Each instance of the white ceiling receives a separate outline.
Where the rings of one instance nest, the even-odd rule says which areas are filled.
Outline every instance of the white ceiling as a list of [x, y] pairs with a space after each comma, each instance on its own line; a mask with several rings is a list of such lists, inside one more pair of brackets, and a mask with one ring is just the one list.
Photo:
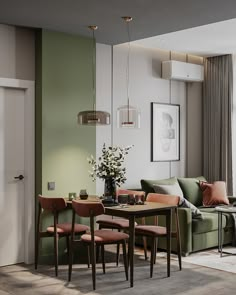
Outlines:
[[211, 24], [174, 32], [161, 35], [132, 42], [134, 44], [140, 45], [145, 47], [154, 48], [158, 48], [168, 50], [183, 52], [190, 54], [202, 56], [214, 56], [219, 55], [236, 53], [236, 19], [232, 19], [230, 20], [224, 21]]

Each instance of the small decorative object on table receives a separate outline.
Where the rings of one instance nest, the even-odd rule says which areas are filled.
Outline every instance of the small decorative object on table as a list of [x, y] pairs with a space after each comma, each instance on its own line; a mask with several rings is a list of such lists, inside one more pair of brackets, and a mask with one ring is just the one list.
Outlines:
[[88, 194], [86, 190], [87, 189], [83, 189], [81, 190], [80, 191], [80, 199], [82, 200], [86, 200], [88, 198]]
[[123, 163], [124, 163], [124, 159], [128, 152], [133, 146], [128, 146], [123, 148], [121, 147], [116, 147], [110, 146], [106, 147], [104, 143], [102, 151], [102, 156], [98, 158], [97, 162], [92, 155], [89, 159], [88, 157], [88, 161], [92, 166], [92, 171], [89, 171], [90, 175], [93, 181], [95, 181], [97, 177], [105, 180], [104, 189], [104, 200], [110, 200], [114, 203], [116, 203], [116, 185], [119, 186], [125, 183], [126, 179], [125, 175], [126, 171], [126, 168], [122, 167]]
[[76, 193], [74, 192], [70, 192], [68, 195], [70, 201], [73, 201], [71, 200], [76, 199]]
[[138, 205], [144, 205], [144, 199], [145, 199], [144, 195], [135, 195], [135, 203]]

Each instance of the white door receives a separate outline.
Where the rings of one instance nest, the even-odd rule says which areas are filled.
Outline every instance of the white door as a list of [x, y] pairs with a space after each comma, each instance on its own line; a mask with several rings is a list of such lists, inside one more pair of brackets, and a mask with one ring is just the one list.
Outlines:
[[24, 220], [25, 211], [24, 213], [24, 179], [21, 180], [16, 178], [20, 175], [24, 175], [24, 130], [25, 90], [21, 89], [8, 88], [0, 87], [0, 266], [24, 262], [24, 250], [25, 246], [24, 231], [25, 227]]

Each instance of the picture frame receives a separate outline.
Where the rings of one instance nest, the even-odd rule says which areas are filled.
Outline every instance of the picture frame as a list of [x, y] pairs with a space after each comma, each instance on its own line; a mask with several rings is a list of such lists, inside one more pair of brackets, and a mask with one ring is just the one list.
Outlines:
[[151, 105], [151, 162], [177, 161], [181, 160], [180, 159], [180, 105], [175, 104], [171, 104], [159, 103], [152, 102]]

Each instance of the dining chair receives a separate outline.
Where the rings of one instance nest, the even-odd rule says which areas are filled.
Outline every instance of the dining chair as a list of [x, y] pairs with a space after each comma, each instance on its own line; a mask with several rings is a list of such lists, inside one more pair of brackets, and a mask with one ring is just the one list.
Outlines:
[[[137, 225], [135, 228], [135, 235], [139, 236], [143, 236], [147, 237], [151, 239], [151, 246], [150, 269], [150, 278], [153, 274], [153, 266], [156, 260], [157, 242], [157, 238], [162, 237], [167, 237], [167, 231], [166, 227], [162, 226], [158, 226], [158, 221], [157, 216], [155, 216], [154, 225], [145, 225], [145, 218], [142, 219], [142, 225]], [[146, 201], [151, 202], [156, 202], [176, 206], [174, 209], [174, 213], [176, 226], [176, 231], [171, 231], [171, 237], [176, 238], [177, 242], [177, 250], [179, 265], [179, 269], [182, 270], [181, 251], [180, 231], [179, 228], [178, 209], [177, 207], [179, 203], [179, 196], [177, 196], [162, 194], [148, 193]]]
[[[36, 270], [38, 265], [39, 247], [39, 243], [41, 238], [48, 237], [54, 237], [54, 251], [55, 271], [55, 275], [58, 276], [58, 239], [62, 237], [66, 238], [68, 256], [69, 256], [70, 248], [69, 238], [72, 232], [72, 223], [58, 223], [59, 213], [67, 207], [65, 199], [61, 197], [48, 197], [39, 195], [38, 197], [39, 205], [36, 236], [35, 243], [35, 268]], [[44, 210], [51, 213], [53, 216], [53, 225], [49, 226], [43, 232], [41, 229], [41, 215]], [[85, 233], [89, 228], [88, 226], [80, 224], [75, 224], [73, 229], [76, 234], [80, 235]]]
[[[102, 216], [96, 221], [99, 226], [99, 229], [114, 229], [118, 231], [119, 232], [123, 231], [121, 232], [127, 231], [128, 233], [129, 227], [129, 220], [122, 218], [111, 218], [106, 216]], [[133, 195], [143, 197], [146, 195], [144, 191], [139, 191], [123, 189], [118, 189], [116, 192], [116, 198], [118, 201], [118, 196], [124, 194], [129, 195], [131, 198]], [[120, 250], [120, 246], [121, 245], [117, 244], [117, 252], [116, 263], [118, 267], [119, 262]], [[146, 239], [144, 238], [145, 257], [147, 257], [147, 253], [146, 249], [147, 249], [146, 243]], [[98, 260], [99, 252], [99, 248], [97, 248], [97, 258]]]
[[[72, 220], [71, 250], [69, 256], [69, 267], [68, 280], [71, 281], [72, 266], [73, 258], [73, 251], [75, 248], [75, 244], [82, 242], [86, 245], [90, 247], [90, 260], [92, 267], [92, 271], [93, 289], [96, 290], [96, 259], [95, 250], [97, 246], [101, 246], [103, 274], [105, 272], [104, 246], [110, 244], [122, 244], [123, 248], [123, 256], [125, 272], [126, 280], [128, 280], [128, 267], [126, 251], [126, 243], [129, 237], [129, 235], [125, 233], [108, 230], [95, 230], [94, 227], [95, 217], [105, 213], [105, 208], [101, 202], [75, 201], [73, 199], [72, 204], [73, 211]], [[90, 217], [90, 233], [83, 234], [79, 240], [75, 238], [74, 232], [75, 216], [76, 214], [81, 217]]]

